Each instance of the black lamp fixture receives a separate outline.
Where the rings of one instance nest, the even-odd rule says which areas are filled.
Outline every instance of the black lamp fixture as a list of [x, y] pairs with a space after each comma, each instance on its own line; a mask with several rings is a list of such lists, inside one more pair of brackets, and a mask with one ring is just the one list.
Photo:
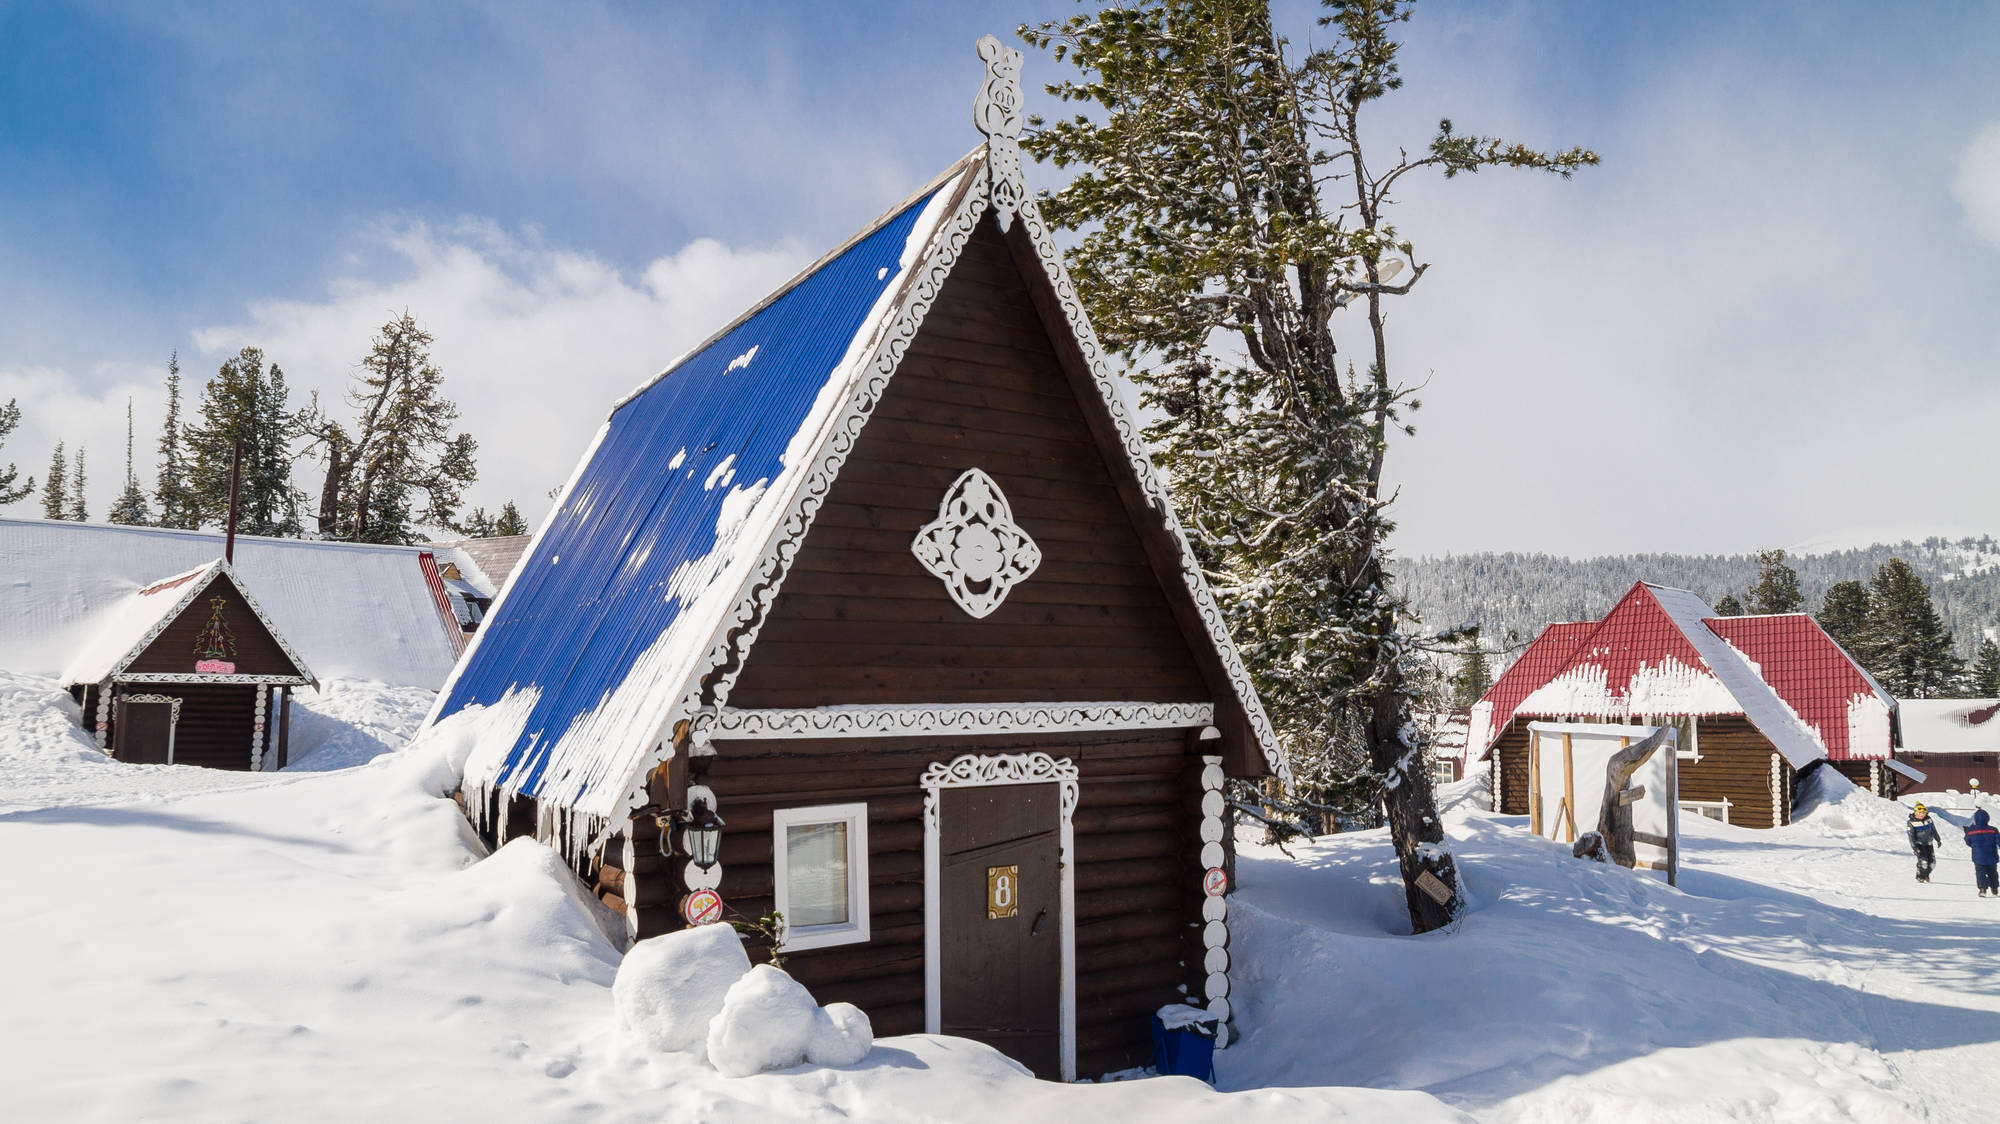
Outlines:
[[686, 844], [690, 858], [698, 870], [705, 872], [717, 865], [720, 839], [725, 822], [714, 811], [708, 801], [697, 798], [686, 818]]
[[687, 855], [698, 870], [705, 872], [717, 866], [720, 838], [725, 821], [716, 814], [708, 800], [697, 797], [690, 810], [655, 814], [654, 818], [659, 831], [658, 845], [662, 855], [671, 856], [670, 841], [673, 830], [679, 828], [685, 831], [683, 842]]

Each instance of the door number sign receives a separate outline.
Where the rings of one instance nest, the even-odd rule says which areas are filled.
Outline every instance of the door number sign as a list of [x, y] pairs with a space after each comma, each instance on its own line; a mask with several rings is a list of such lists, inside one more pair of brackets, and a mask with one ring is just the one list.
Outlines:
[[1018, 865], [987, 867], [987, 916], [989, 920], [1012, 918], [1018, 915], [1019, 873]]

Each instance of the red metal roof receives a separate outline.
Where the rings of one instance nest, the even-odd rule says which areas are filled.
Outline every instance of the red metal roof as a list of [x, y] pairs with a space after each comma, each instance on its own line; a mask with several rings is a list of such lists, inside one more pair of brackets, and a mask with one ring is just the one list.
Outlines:
[[1835, 761], [1882, 757], [1885, 753], [1852, 753], [1849, 742], [1849, 703], [1855, 695], [1873, 696], [1892, 706], [1894, 702], [1808, 614], [1706, 618], [1703, 623], [1730, 643], [1758, 667], [1761, 675], [1807, 724], [1816, 727], [1827, 748], [1828, 758]]
[[1515, 710], [1533, 691], [1547, 682], [1562, 670], [1581, 639], [1596, 628], [1599, 621], [1552, 622], [1507, 670], [1484, 693], [1479, 702], [1492, 704], [1492, 717], [1487, 730], [1487, 744], [1475, 748], [1483, 752], [1513, 717]]

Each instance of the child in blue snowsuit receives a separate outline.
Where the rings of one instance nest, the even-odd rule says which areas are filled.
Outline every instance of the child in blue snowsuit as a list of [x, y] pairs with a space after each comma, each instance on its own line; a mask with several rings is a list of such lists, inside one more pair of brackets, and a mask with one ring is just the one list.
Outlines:
[[1972, 826], [1964, 828], [1965, 840], [1974, 865], [1979, 896], [1985, 897], [1989, 892], [2000, 897], [2000, 830], [1990, 825], [1990, 816], [1983, 808], [1974, 813]]

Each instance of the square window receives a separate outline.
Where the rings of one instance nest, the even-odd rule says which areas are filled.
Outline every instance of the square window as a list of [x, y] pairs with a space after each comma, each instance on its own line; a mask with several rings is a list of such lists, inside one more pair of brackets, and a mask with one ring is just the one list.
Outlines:
[[784, 920], [784, 936], [780, 952], [868, 941], [869, 937], [866, 807], [865, 803], [778, 810], [773, 817], [773, 862], [775, 908]]

